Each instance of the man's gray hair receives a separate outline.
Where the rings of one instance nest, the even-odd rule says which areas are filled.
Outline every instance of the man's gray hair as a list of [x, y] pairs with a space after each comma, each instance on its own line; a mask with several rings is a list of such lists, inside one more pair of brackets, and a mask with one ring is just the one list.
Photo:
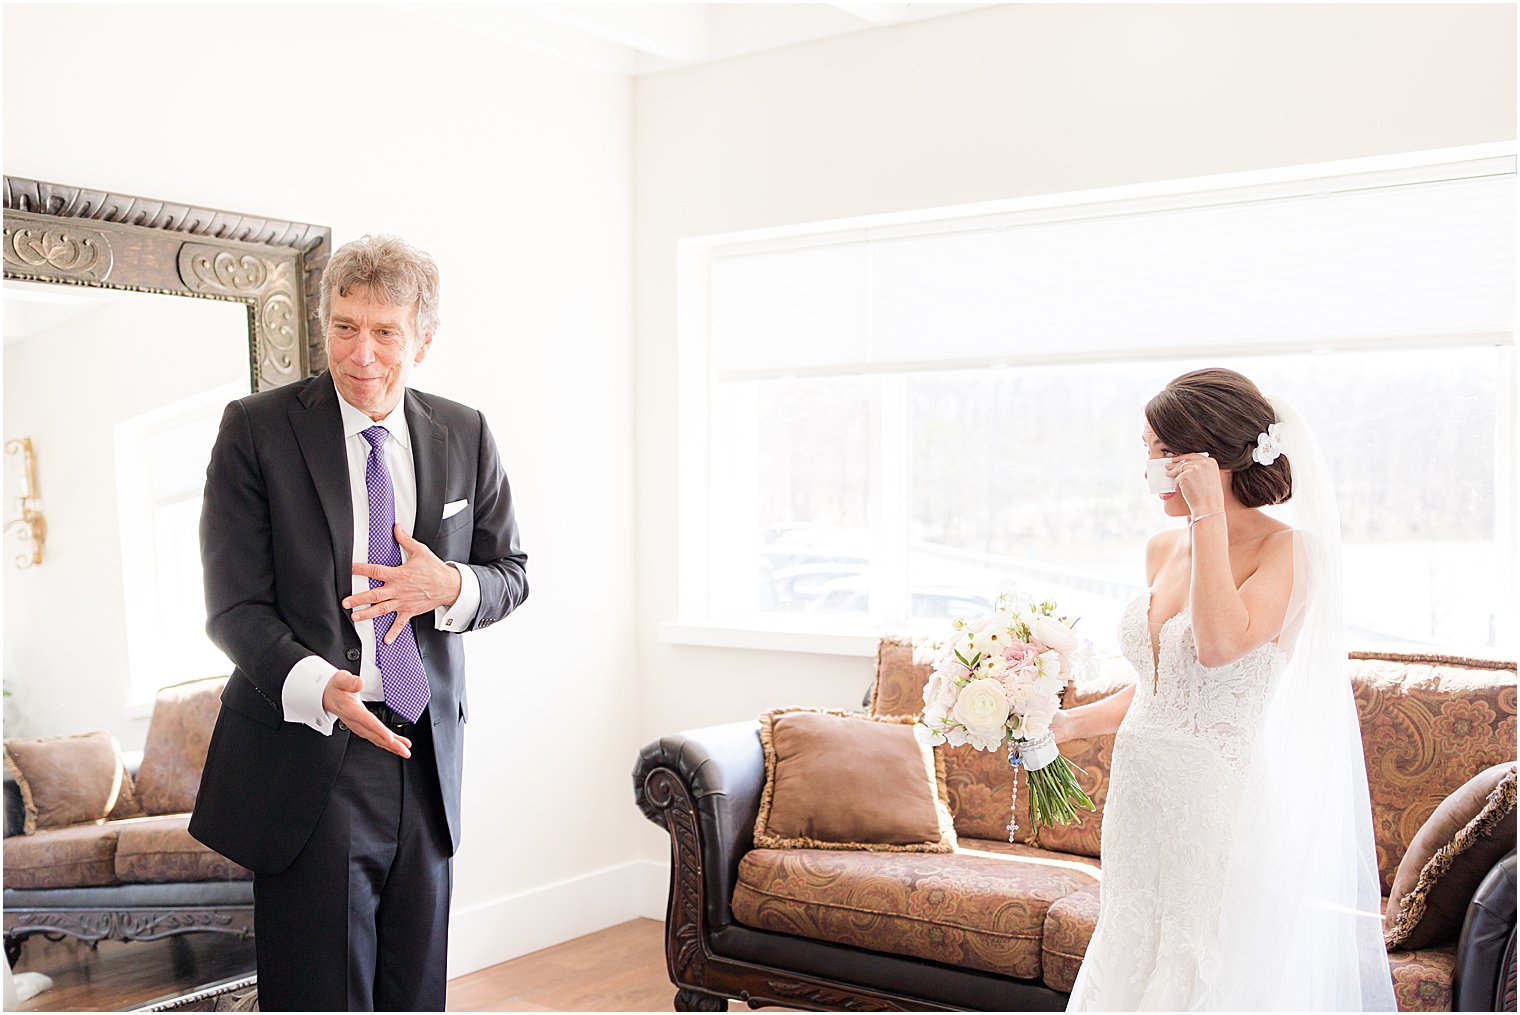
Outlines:
[[429, 255], [396, 236], [368, 234], [341, 247], [331, 258], [322, 276], [319, 301], [319, 315], [324, 337], [329, 329], [332, 292], [349, 295], [357, 288], [369, 288], [377, 299], [394, 306], [414, 306], [416, 311], [416, 330], [419, 338], [437, 327], [439, 320], [439, 274], [436, 264]]

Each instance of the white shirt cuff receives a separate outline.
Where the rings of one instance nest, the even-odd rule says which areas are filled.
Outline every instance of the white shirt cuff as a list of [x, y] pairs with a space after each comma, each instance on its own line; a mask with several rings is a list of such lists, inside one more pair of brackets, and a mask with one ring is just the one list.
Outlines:
[[461, 578], [461, 586], [459, 594], [454, 604], [435, 608], [435, 629], [450, 632], [462, 632], [468, 629], [478, 610], [480, 599], [480, 591], [478, 578], [469, 565], [451, 561], [446, 562], [459, 571]]
[[331, 735], [337, 715], [324, 709], [322, 702], [327, 683], [338, 669], [319, 656], [310, 655], [297, 662], [288, 673], [282, 688], [282, 704], [286, 721], [304, 723], [323, 735]]

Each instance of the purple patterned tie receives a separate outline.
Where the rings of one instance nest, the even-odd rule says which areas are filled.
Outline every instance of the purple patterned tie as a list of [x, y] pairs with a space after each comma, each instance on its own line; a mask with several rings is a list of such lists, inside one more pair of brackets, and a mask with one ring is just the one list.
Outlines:
[[[429, 686], [410, 623], [406, 624], [392, 644], [384, 644], [384, 635], [396, 616], [394, 612], [374, 618], [376, 661], [381, 672], [385, 704], [412, 722], [417, 722], [430, 697]], [[383, 446], [390, 433], [384, 426], [372, 426], [362, 433], [371, 446], [366, 465], [366, 481], [369, 505], [369, 562], [398, 568], [402, 563], [400, 548], [394, 533], [395, 515], [394, 492], [383, 454]], [[379, 579], [369, 578], [370, 589], [383, 584]]]

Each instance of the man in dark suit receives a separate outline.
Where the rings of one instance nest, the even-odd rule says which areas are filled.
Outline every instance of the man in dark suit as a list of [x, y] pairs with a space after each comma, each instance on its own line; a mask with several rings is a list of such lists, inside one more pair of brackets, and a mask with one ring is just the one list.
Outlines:
[[499, 621], [525, 599], [527, 586], [510, 491], [493, 438], [480, 411], [406, 387], [408, 376], [430, 349], [438, 317], [438, 273], [431, 259], [398, 239], [366, 236], [334, 254], [320, 288], [329, 369], [316, 377], [237, 400], [226, 408], [208, 469], [200, 528], [210, 637], [233, 661], [189, 830], [195, 838], [253, 871], [259, 990], [262, 1010], [443, 1010], [451, 861], [459, 841], [462, 729], [467, 713], [461, 633]]

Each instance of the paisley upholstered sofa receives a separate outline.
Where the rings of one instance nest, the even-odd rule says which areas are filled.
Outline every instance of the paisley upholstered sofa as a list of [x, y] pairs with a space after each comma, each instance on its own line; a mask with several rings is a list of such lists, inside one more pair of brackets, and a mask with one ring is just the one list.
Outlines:
[[[752, 835], [766, 774], [757, 722], [748, 721], [667, 735], [643, 748], [633, 774], [637, 802], [648, 818], [668, 830], [673, 848], [665, 950], [679, 1010], [726, 1010], [727, 999], [815, 1010], [1063, 1010], [1096, 920], [1101, 884], [1100, 828], [1113, 736], [1068, 742], [1062, 750], [1087, 772], [1082, 781], [1099, 809], [1077, 825], [1031, 830], [1025, 816], [1011, 845], [1006, 830], [1015, 773], [999, 755], [941, 746], [958, 844], [954, 853], [869, 852], [810, 849], [755, 849]], [[1439, 657], [1368, 657], [1355, 653], [1347, 662], [1361, 718], [1385, 907], [1400, 860], [1428, 817], [1476, 774], [1516, 758], [1516, 677], [1514, 665]], [[1507, 812], [1509, 852], [1485, 873], [1471, 899], [1456, 899], [1461, 932], [1420, 950], [1389, 949], [1401, 1010], [1515, 1010], [1515, 817]], [[906, 642], [885, 639], [879, 646], [877, 672], [865, 704], [878, 716], [917, 713], [928, 667]], [[1096, 680], [1075, 686], [1076, 705], [1108, 695], [1134, 677], [1117, 659]], [[1027, 797], [1021, 768], [1017, 773], [1021, 814]]]
[[110, 819], [25, 830], [49, 810], [47, 797], [69, 795], [68, 772], [36, 772], [25, 793], [10, 769], [5, 778], [4, 899], [4, 939], [8, 957], [14, 962], [26, 938], [34, 934], [67, 935], [92, 944], [100, 940], [149, 940], [177, 934], [208, 931], [248, 938], [252, 933], [252, 874], [189, 837], [187, 826], [226, 677], [193, 681], [165, 688], [158, 693], [142, 758], [129, 760]]

